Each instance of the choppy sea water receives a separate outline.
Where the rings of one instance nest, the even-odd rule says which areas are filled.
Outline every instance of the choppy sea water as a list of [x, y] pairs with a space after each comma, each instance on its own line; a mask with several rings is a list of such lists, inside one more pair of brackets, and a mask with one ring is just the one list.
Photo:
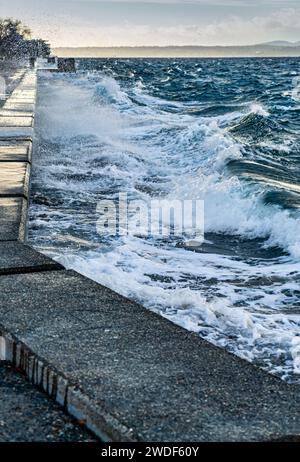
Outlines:
[[[40, 74], [30, 220], [29, 240], [40, 250], [66, 265], [132, 299], [216, 344], [290, 381], [300, 382], [300, 118], [300, 59], [223, 59], [115, 60], [78, 60], [78, 74]], [[205, 204], [205, 242], [199, 249], [187, 249], [180, 237], [103, 236], [97, 233], [97, 204], [104, 199], [117, 199], [119, 192], [127, 192], [129, 199], [203, 199]]]

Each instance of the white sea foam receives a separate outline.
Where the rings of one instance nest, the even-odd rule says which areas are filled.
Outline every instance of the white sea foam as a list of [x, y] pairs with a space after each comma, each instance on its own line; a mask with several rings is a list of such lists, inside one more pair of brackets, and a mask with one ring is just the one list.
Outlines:
[[266, 117], [270, 116], [270, 114], [268, 110], [261, 104], [257, 103], [253, 103], [250, 107], [250, 109], [251, 113], [261, 115], [261, 116]]

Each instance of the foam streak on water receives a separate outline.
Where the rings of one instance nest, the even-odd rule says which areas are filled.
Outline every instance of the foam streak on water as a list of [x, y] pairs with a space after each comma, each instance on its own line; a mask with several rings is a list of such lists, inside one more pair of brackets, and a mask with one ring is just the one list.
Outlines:
[[[180, 325], [290, 381], [300, 381], [300, 219], [300, 163], [299, 122], [300, 102], [294, 98], [292, 85], [299, 68], [299, 59], [276, 60], [81, 60], [77, 75], [41, 74], [36, 131], [36, 141], [29, 237], [35, 246], [64, 264], [129, 297]], [[183, 238], [103, 237], [96, 233], [96, 206], [100, 199], [116, 199], [120, 192], [126, 192], [130, 199], [204, 199], [206, 242], [196, 251], [185, 249]]]

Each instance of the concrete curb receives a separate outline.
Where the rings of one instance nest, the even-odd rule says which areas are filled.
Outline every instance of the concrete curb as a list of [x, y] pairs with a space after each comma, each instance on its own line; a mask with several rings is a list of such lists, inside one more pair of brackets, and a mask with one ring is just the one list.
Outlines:
[[0, 361], [7, 361], [24, 374], [30, 383], [42, 390], [50, 397], [63, 407], [68, 413], [79, 421], [85, 422], [85, 426], [104, 442], [134, 442], [138, 438], [133, 438], [132, 431], [119, 423], [119, 421], [109, 414], [104, 412], [74, 383], [70, 382], [67, 377], [62, 374], [45, 361], [43, 358], [39, 357], [24, 344], [4, 329], [0, 323]]

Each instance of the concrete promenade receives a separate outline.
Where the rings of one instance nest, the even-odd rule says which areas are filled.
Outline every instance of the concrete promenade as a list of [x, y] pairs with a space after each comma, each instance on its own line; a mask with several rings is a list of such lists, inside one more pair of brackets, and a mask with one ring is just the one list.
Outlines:
[[84, 428], [80, 426], [77, 422], [64, 412], [62, 408], [41, 391], [32, 386], [21, 373], [16, 372], [12, 366], [6, 363], [0, 363], [0, 443], [33, 442], [57, 442], [93, 442], [97, 440]]
[[244, 361], [218, 348], [106, 288], [99, 285], [73, 271], [69, 271], [26, 245], [26, 231], [36, 92], [36, 70], [28, 70], [15, 90], [0, 111], [0, 358], [10, 362], [24, 372], [31, 383], [37, 385], [75, 417], [85, 422], [87, 427], [104, 441], [175, 441], [249, 441], [300, 440], [300, 387], [287, 384]]

